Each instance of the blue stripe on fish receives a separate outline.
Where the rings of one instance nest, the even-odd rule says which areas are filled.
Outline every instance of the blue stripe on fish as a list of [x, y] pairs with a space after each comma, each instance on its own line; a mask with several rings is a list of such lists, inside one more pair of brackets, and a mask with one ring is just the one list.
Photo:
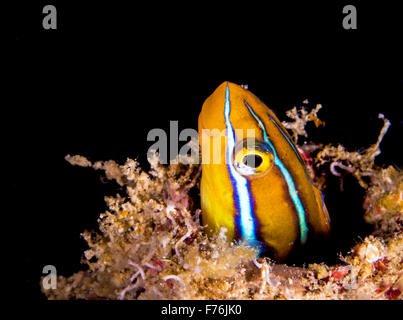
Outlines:
[[290, 140], [288, 136], [284, 133], [282, 129], [273, 118], [270, 114], [267, 114], [275, 125], [276, 125], [279, 130], [288, 142], [290, 146], [291, 146], [298, 158], [300, 162], [303, 167], [309, 181], [313, 184], [307, 171], [303, 161], [299, 153], [296, 149], [294, 145]]
[[[305, 165], [294, 145], [290, 140], [287, 135], [287, 134], [284, 133], [282, 129], [273, 118], [269, 113], [268, 115], [274, 124], [275, 124], [282, 134], [286, 139], [293, 149], [298, 157], [299, 160], [303, 167], [307, 177], [311, 184], [316, 188], [316, 187], [312, 181], [308, 173]], [[322, 201], [322, 211], [325, 212], [325, 203], [323, 194], [319, 190]], [[330, 222], [326, 214], [325, 216], [327, 221]]]
[[280, 170], [284, 177], [288, 187], [288, 191], [297, 211], [299, 223], [300, 231], [300, 239], [301, 243], [305, 243], [307, 239], [308, 229], [305, 216], [305, 211], [300, 199], [293, 180], [289, 172], [286, 168], [282, 162], [278, 157], [276, 151], [274, 147], [268, 138], [265, 126], [245, 100], [244, 102], [247, 107], [263, 131], [263, 137], [266, 143], [269, 144], [273, 151], [274, 157], [274, 164], [279, 167]]
[[238, 226], [239, 226], [242, 239], [248, 244], [254, 246], [257, 244], [256, 233], [252, 209], [253, 207], [248, 180], [239, 174], [232, 165], [232, 153], [235, 147], [235, 136], [233, 128], [229, 118], [231, 106], [230, 104], [229, 89], [228, 84], [226, 88], [224, 116], [227, 132], [227, 137], [226, 160], [229, 173], [234, 192], [234, 199], [238, 212]]

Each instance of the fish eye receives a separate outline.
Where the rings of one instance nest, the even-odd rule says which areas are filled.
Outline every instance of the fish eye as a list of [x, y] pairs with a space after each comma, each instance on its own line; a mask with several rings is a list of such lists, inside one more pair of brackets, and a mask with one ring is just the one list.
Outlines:
[[256, 139], [252, 138], [248, 138], [241, 141], [235, 146], [234, 150], [232, 163], [237, 172], [243, 176], [250, 177], [260, 177], [268, 173], [272, 167], [274, 163], [274, 154], [270, 146], [266, 142]]
[[263, 161], [262, 157], [258, 154], [247, 154], [243, 156], [242, 161], [243, 164], [252, 168], [257, 168]]

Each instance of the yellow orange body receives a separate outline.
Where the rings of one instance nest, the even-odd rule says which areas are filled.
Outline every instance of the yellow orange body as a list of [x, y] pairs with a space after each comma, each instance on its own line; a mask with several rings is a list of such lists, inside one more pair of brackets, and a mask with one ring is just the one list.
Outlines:
[[330, 230], [329, 216], [321, 194], [311, 181], [302, 158], [286, 130], [271, 110], [251, 92], [233, 83], [223, 82], [204, 103], [199, 118], [199, 136], [202, 154], [201, 202], [203, 224], [207, 224], [210, 232], [216, 232], [222, 227], [226, 228], [228, 240], [241, 240], [270, 252], [275, 259], [282, 260], [288, 256], [296, 244], [303, 244], [314, 234], [328, 234]]

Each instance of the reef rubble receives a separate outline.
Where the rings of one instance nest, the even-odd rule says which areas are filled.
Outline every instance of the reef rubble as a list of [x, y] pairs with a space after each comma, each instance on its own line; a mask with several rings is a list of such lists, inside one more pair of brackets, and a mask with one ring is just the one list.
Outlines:
[[[137, 161], [129, 159], [122, 165], [112, 160], [92, 162], [84, 156], [65, 156], [71, 164], [104, 171], [106, 178], [114, 181], [126, 190], [126, 196], [105, 196], [107, 210], [100, 215], [98, 220], [100, 232], [86, 231], [81, 235], [89, 245], [81, 261], [88, 266], [88, 270], [78, 272], [68, 277], [57, 275], [57, 289], [41, 289], [48, 299], [402, 299], [403, 285], [403, 204], [402, 200], [403, 184], [403, 173], [393, 166], [381, 167], [375, 165], [374, 159], [380, 153], [379, 144], [391, 123], [381, 115], [384, 125], [377, 142], [364, 151], [348, 151], [342, 146], [306, 144], [300, 146], [314, 181], [321, 186], [324, 182], [324, 175], [315, 175], [319, 169], [327, 168], [328, 174], [339, 175], [343, 171], [354, 176], [366, 191], [363, 203], [365, 221], [374, 225], [374, 232], [357, 243], [351, 250], [340, 255], [340, 263], [336, 265], [321, 263], [310, 264], [305, 267], [296, 267], [277, 263], [267, 258], [256, 258], [256, 250], [245, 245], [227, 242], [224, 229], [213, 237], [208, 237], [200, 221], [201, 210], [195, 206], [190, 191], [198, 188], [201, 166], [194, 164], [180, 164], [163, 165], [159, 163], [157, 153], [150, 162], [151, 168], [149, 172], [143, 171]], [[292, 133], [296, 143], [299, 136], [306, 136], [305, 125], [311, 120], [317, 125], [325, 124], [316, 117], [321, 105], [309, 112], [304, 108], [290, 110], [287, 115], [295, 121], [283, 123]]]

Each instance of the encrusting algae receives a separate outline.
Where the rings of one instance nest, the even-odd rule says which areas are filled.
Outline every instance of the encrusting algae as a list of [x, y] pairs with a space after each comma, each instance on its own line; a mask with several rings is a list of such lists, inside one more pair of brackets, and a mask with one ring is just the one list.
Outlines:
[[[374, 164], [374, 159], [380, 152], [379, 145], [390, 124], [381, 114], [384, 126], [377, 142], [362, 152], [349, 152], [342, 146], [307, 144], [300, 147], [313, 180], [321, 186], [324, 181], [323, 175], [316, 176], [315, 171], [327, 163], [332, 174], [339, 175], [342, 170], [355, 176], [362, 187], [367, 190], [363, 205], [365, 212], [364, 219], [375, 226], [374, 232], [355, 245], [351, 251], [340, 256], [340, 264], [329, 266], [324, 263], [311, 264], [304, 268], [278, 264], [267, 258], [256, 258], [258, 251], [243, 244], [230, 243], [226, 240], [225, 229], [212, 237], [207, 236], [199, 218], [201, 211], [195, 207], [189, 191], [199, 185], [200, 165], [172, 164], [168, 166], [159, 164], [157, 153], [150, 162], [151, 168], [148, 173], [143, 172], [135, 160], [129, 159], [122, 166], [113, 161], [100, 161], [93, 163], [82, 156], [67, 156], [66, 160], [72, 164], [104, 171], [107, 178], [126, 188], [127, 196], [104, 197], [109, 209], [98, 218], [100, 233], [85, 231], [82, 235], [90, 248], [84, 252], [83, 262], [89, 266], [88, 271], [81, 271], [69, 277], [57, 276], [57, 289], [41, 290], [50, 299], [402, 299], [403, 285], [403, 204], [402, 200], [403, 176], [401, 171], [392, 167], [382, 168]], [[312, 121], [317, 125], [325, 124], [317, 118], [317, 113], [322, 106], [318, 106], [309, 113], [303, 108], [298, 112], [295, 108], [286, 114], [295, 121], [283, 124], [293, 132], [295, 142], [299, 135], [306, 136], [305, 126], [308, 121]]]

